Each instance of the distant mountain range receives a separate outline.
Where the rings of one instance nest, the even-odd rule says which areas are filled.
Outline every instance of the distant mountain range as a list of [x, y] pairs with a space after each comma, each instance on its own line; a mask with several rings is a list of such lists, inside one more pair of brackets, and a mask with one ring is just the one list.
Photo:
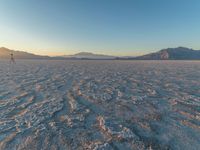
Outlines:
[[106, 55], [89, 53], [87, 52], [83, 52], [72, 55], [68, 55], [56, 57], [42, 56], [20, 51], [11, 50], [7, 48], [1, 47], [0, 50], [0, 59], [8, 59], [10, 58], [10, 54], [12, 53], [16, 59], [90, 59], [96, 59], [101, 60], [110, 59], [130, 60], [200, 60], [200, 50], [195, 50], [183, 47], [171, 48], [164, 49], [154, 53], [147, 54], [142, 56], [134, 57], [130, 56], [124, 57], [118, 57]]
[[0, 58], [3, 59], [8, 59], [10, 58], [10, 54], [13, 54], [16, 59], [47, 59], [51, 57], [46, 56], [42, 56], [29, 53], [23, 51], [19, 51], [11, 50], [7, 48], [3, 47], [1, 47], [0, 50]]
[[113, 56], [98, 54], [95, 54], [87, 52], [82, 52], [72, 55], [68, 55], [62, 56], [66, 58], [70, 58], [85, 59], [113, 59], [117, 58]]
[[145, 55], [137, 57], [136, 58], [136, 59], [147, 60], [200, 60], [200, 50], [195, 50], [183, 47], [180, 47], [176, 48], [170, 48], [164, 49], [154, 53], [152, 53]]

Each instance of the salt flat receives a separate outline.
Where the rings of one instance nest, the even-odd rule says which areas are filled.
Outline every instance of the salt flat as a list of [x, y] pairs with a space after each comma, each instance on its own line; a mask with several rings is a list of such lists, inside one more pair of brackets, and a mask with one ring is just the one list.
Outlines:
[[96, 61], [92, 60], [60, 61], [30, 60], [18, 60], [16, 65], [11, 65], [6, 61], [0, 61], [0, 150], [26, 149], [30, 150], [41, 149], [47, 150], [54, 149], [72, 149], [76, 150], [87, 149], [105, 150], [109, 149], [171, 149], [194, 150], [200, 148], [200, 61]]

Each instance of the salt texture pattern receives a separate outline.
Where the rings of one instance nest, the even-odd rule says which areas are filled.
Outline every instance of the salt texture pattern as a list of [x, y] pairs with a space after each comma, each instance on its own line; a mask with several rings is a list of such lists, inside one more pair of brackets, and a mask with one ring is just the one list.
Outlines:
[[62, 150], [69, 149], [79, 150], [86, 149], [104, 150], [121, 149], [171, 149], [194, 150], [200, 147], [200, 61], [107, 61], [83, 60], [69, 61], [22, 60], [12, 67], [7, 61], [0, 61], [0, 149], [3, 150], [27, 149], [32, 150], [41, 149], [45, 150], [58, 149]]

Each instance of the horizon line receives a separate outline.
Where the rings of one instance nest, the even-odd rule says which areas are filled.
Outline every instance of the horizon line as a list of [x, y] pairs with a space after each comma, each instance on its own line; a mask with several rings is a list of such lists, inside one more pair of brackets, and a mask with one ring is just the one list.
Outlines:
[[[81, 53], [89, 53], [97, 55], [103, 55], [117, 57], [135, 57], [144, 55], [157, 52], [161, 50], [173, 48], [186, 48], [194, 50], [198, 50], [196, 49], [195, 49], [183, 46], [170, 47], [164, 48], [157, 50], [152, 51], [144, 53], [139, 52], [135, 52], [138, 54], [134, 55], [117, 55], [102, 53], [97, 52], [83, 51], [75, 50], [73, 51], [77, 51], [76, 52], [69, 54], [64, 53], [60, 55], [54, 55], [56, 54], [52, 55], [44, 54], [32, 52], [32, 50], [19, 50], [18, 48], [16, 49], [11, 48], [13, 49], [11, 49], [7, 47], [3, 46], [0, 47], [1, 48], [2, 48], [14, 51], [23, 52], [24, 52], [36, 55], [42, 56], [55, 57], [70, 56], [75, 55]], [[51, 51], [47, 52], [48, 53], [57, 53], [55, 52], [49, 52]]]

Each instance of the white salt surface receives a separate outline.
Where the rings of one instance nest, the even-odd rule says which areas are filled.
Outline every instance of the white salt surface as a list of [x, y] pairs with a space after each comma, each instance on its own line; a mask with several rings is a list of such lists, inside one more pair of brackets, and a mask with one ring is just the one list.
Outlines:
[[104, 150], [117, 149], [123, 150], [136, 149], [171, 149], [194, 150], [200, 148], [200, 61], [88, 61], [84, 60], [68, 61], [23, 60], [18, 60], [16, 65], [11, 66], [7, 61], [0, 61], [0, 150], [11, 150], [20, 149], [36, 150], [41, 149], [45, 150], [56, 149], [62, 150], [71, 149], [77, 150], [88, 149]]

